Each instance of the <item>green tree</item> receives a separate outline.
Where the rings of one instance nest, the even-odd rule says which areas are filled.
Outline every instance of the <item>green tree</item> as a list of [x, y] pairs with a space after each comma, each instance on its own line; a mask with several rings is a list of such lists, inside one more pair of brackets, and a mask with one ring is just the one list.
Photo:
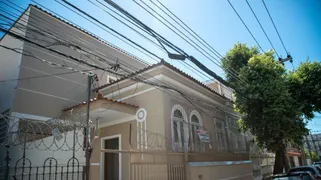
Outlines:
[[302, 108], [302, 112], [306, 119], [312, 119], [314, 116], [313, 112], [321, 112], [321, 63], [317, 62], [305, 62], [300, 64], [300, 66], [296, 70], [289, 73], [288, 77], [288, 81], [287, 83], [289, 87], [290, 91], [292, 95], [296, 100], [296, 101], [301, 103]]
[[[321, 72], [320, 63], [304, 63], [295, 71], [289, 72], [281, 65], [274, 60], [273, 52], [259, 54], [255, 47], [249, 48], [242, 44], [237, 44], [230, 50], [222, 61], [226, 76], [228, 81], [232, 84], [236, 91], [235, 110], [239, 112], [243, 117], [239, 120], [240, 128], [245, 131], [248, 130], [255, 135], [255, 140], [258, 145], [276, 153], [276, 157], [274, 171], [275, 174], [283, 172], [283, 168], [287, 163], [285, 162], [284, 155], [286, 144], [290, 143], [301, 144], [303, 136], [308, 133], [305, 122], [303, 115], [310, 118], [313, 116], [313, 112], [320, 111], [320, 86], [315, 86], [316, 84], [320, 85]], [[237, 73], [230, 72], [233, 68]], [[234, 78], [235, 74], [237, 74], [238, 78]], [[241, 82], [246, 80], [246, 83]]]
[[[225, 70], [230, 72], [231, 73], [226, 73], [226, 77], [229, 82], [234, 85], [237, 81], [234, 75], [232, 74], [239, 72], [241, 68], [247, 65], [249, 59], [253, 56], [258, 54], [259, 53], [256, 47], [249, 48], [244, 44], [243, 44], [237, 43], [239, 44], [235, 44], [233, 48], [226, 54], [224, 61], [222, 61], [222, 65]], [[239, 61], [234, 61], [237, 60]]]

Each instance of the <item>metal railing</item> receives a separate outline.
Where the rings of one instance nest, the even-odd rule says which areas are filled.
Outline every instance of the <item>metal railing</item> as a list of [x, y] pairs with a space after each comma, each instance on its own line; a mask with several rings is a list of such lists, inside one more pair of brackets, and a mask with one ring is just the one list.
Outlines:
[[214, 129], [208, 133], [209, 140], [203, 141], [201, 140], [197, 131], [197, 130], [190, 128], [191, 124], [183, 123], [173, 127], [173, 131], [169, 132], [167, 136], [163, 134], [152, 132], [143, 128], [138, 127], [137, 129], [135, 138], [130, 139], [132, 140], [130, 145], [132, 149], [142, 150], [146, 149], [161, 150], [165, 150], [171, 152], [179, 152], [202, 153], [222, 153], [226, 152], [240, 154], [249, 154], [249, 147], [250, 143], [247, 140], [245, 134], [229, 130], [226, 130], [220, 134]]
[[131, 180], [141, 180], [145, 179], [162, 180], [185, 180], [185, 169], [184, 164], [180, 163], [161, 163], [157, 164], [151, 163], [143, 163], [145, 164], [139, 163], [132, 163], [131, 166]]

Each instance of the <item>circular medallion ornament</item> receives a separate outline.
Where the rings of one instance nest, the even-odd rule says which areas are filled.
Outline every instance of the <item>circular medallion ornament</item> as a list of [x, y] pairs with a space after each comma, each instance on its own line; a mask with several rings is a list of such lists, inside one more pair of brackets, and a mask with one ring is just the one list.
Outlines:
[[136, 115], [136, 121], [138, 122], [142, 122], [146, 121], [147, 113], [147, 111], [143, 108], [141, 108], [137, 110]]

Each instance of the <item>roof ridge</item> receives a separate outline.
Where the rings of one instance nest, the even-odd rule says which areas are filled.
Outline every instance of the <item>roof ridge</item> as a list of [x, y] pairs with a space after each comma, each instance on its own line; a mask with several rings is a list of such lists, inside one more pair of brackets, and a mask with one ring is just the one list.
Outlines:
[[125, 79], [127, 79], [134, 76], [138, 74], [154, 67], [156, 67], [160, 65], [164, 64], [164, 61], [161, 61], [159, 62], [146, 67], [133, 72], [133, 73], [127, 75], [122, 77], [119, 79], [110, 83], [102, 85], [99, 87], [93, 90], [96, 91], [97, 91], [106, 87], [110, 85], [115, 84]]
[[28, 9], [30, 6], [35, 8], [43, 12], [60, 21], [67, 24], [76, 29], [86, 34], [95, 39], [112, 48], [123, 53], [129, 57], [134, 59], [146, 65], [150, 65], [140, 58], [115, 45], [105, 40], [104, 40], [98, 36], [72, 22], [69, 22], [65, 20], [60, 18], [53, 14], [34, 4], [29, 4], [29, 5]]
[[[90, 99], [90, 103], [101, 100], [105, 100], [110, 101], [113, 103], [116, 103], [132, 107], [137, 108], [140, 106], [134, 105], [120, 101], [109, 98], [101, 97], [97, 96], [99, 97]], [[69, 107], [62, 109], [62, 111], [68, 111], [81, 106], [87, 104], [87, 101], [82, 102], [84, 103], [79, 103]]]
[[193, 77], [184, 72], [173, 65], [169, 63], [164, 60], [161, 60], [160, 62], [149, 66], [145, 68], [139, 70], [121, 78], [120, 79], [108, 84], [103, 85], [95, 89], [95, 91], [97, 91], [104, 88], [117, 83], [121, 81], [129, 78], [136, 75], [144, 72], [150, 69], [154, 68], [158, 66], [163, 65], [177, 72], [183, 76], [198, 84], [208, 90], [218, 95], [223, 98], [232, 101], [226, 97], [215, 90], [211, 88], [207, 85], [205, 84]]

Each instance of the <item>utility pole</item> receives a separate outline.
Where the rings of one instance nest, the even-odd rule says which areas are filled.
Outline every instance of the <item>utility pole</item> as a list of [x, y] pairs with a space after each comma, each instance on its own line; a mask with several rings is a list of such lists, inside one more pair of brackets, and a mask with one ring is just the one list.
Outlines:
[[91, 72], [89, 72], [88, 77], [88, 89], [86, 109], [86, 132], [85, 136], [86, 138], [86, 149], [85, 153], [86, 161], [86, 180], [89, 180], [90, 161], [90, 154], [91, 148], [88, 146], [90, 146], [89, 141], [89, 133], [90, 127], [89, 123], [90, 119], [89, 112], [90, 114], [90, 108], [91, 94], [92, 76]]

